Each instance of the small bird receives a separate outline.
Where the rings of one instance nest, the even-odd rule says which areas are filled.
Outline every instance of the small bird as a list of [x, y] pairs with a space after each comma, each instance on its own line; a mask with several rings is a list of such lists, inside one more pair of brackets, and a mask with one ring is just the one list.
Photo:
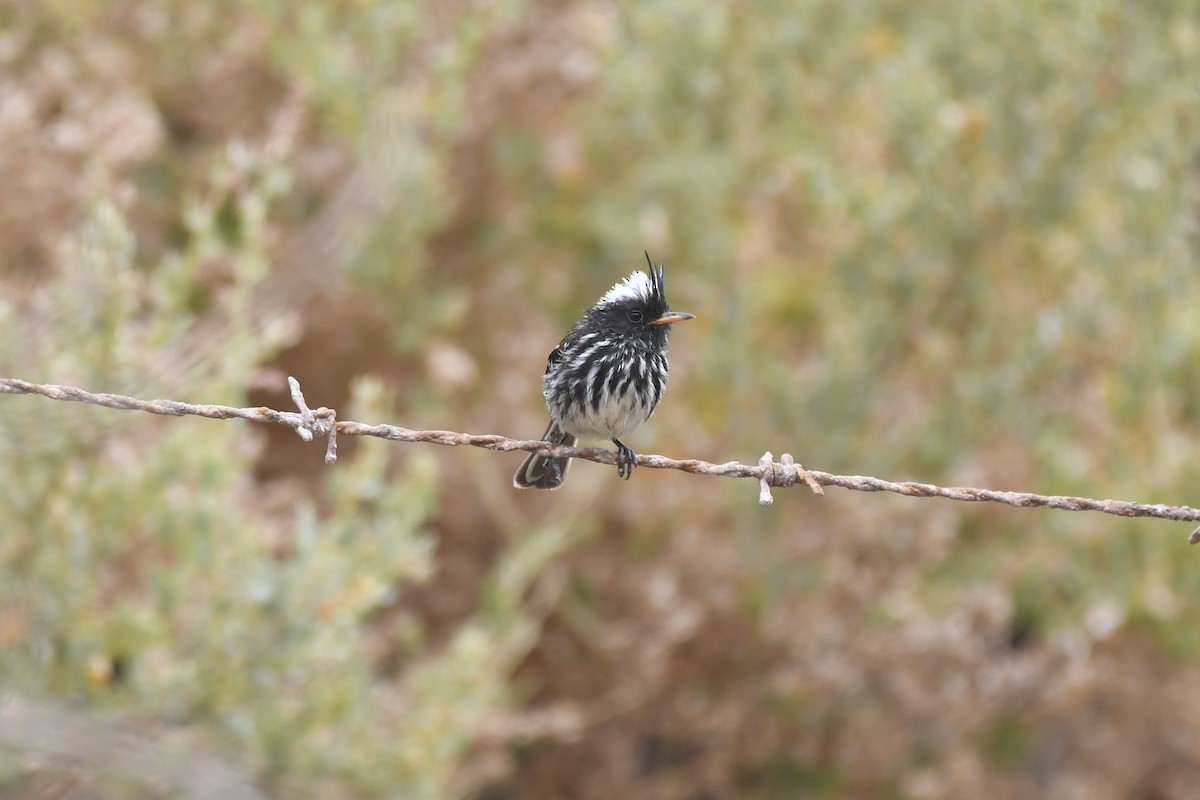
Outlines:
[[[649, 272], [636, 271], [607, 291], [568, 332], [549, 355], [543, 379], [543, 393], [552, 421], [541, 439], [559, 445], [574, 446], [579, 439], [610, 439], [617, 447], [617, 475], [628, 480], [636, 463], [636, 454], [618, 439], [636, 429], [649, 419], [664, 394], [668, 377], [667, 346], [671, 324], [694, 318], [692, 314], [670, 310], [665, 297], [664, 265], [654, 265], [646, 252]], [[533, 452], [514, 475], [515, 488], [557, 489], [563, 482], [571, 458], [550, 458]]]

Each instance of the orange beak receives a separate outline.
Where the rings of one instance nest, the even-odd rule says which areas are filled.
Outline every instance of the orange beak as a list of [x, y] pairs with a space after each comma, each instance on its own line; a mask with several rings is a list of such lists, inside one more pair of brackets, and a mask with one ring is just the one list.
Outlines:
[[673, 311], [669, 311], [662, 316], [648, 323], [652, 325], [668, 325], [687, 320], [693, 319], [695, 315], [685, 312]]

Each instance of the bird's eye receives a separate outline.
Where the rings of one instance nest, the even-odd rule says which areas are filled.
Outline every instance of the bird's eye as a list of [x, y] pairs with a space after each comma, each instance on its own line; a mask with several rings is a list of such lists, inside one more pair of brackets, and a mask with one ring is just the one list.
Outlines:
[[630, 321], [636, 323], [640, 323], [643, 319], [643, 311], [636, 309], [629, 311], [628, 317]]

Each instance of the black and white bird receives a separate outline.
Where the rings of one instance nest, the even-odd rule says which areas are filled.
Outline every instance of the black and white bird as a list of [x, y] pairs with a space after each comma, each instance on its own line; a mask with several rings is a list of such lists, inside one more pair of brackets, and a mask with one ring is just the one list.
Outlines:
[[[543, 394], [552, 420], [542, 440], [573, 447], [579, 439], [610, 439], [617, 447], [617, 476], [629, 479], [636, 464], [636, 454], [619, 440], [648, 421], [662, 397], [668, 380], [667, 348], [670, 325], [695, 317], [688, 313], [670, 310], [665, 296], [664, 267], [652, 263], [646, 253], [650, 272], [636, 271], [612, 287], [574, 325], [549, 355], [543, 379]], [[571, 458], [550, 458], [536, 453], [530, 455], [513, 478], [515, 488], [556, 489], [562, 484]]]

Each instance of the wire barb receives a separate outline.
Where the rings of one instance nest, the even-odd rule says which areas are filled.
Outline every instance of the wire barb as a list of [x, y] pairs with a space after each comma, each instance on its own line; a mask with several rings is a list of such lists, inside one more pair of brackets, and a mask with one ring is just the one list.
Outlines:
[[290, 389], [290, 396], [299, 409], [301, 424], [295, 428], [296, 432], [303, 441], [310, 442], [313, 438], [313, 432], [314, 416], [306, 402], [297, 379], [289, 375], [287, 379]]
[[775, 475], [773, 457], [770, 451], [766, 451], [760, 459], [758, 464], [760, 472], [759, 481], [760, 487], [759, 504], [763, 506], [769, 506], [773, 504], [773, 497], [771, 493], [771, 487], [775, 480]]
[[780, 457], [780, 463], [774, 463], [772, 453], [768, 450], [758, 462], [760, 490], [759, 505], [772, 505], [771, 487], [789, 487], [803, 481], [815, 495], [824, 496], [824, 490], [811, 473], [795, 462], [791, 454], [785, 453]]
[[337, 461], [337, 435], [336, 414], [334, 410], [322, 406], [315, 411], [311, 410], [307, 404], [297, 379], [289, 375], [287, 379], [290, 389], [290, 396], [299, 409], [300, 424], [295, 427], [296, 432], [304, 442], [311, 442], [314, 436], [324, 436], [328, 438], [325, 463], [331, 464]]
[[[473, 434], [435, 430], [420, 431], [387, 424], [373, 425], [337, 420], [335, 411], [324, 407], [309, 409], [296, 379], [288, 378], [293, 398], [300, 412], [284, 412], [263, 407], [247, 408], [192, 404], [169, 400], [146, 401], [115, 394], [96, 394], [72, 387], [49, 384], [37, 384], [13, 378], [0, 378], [0, 393], [38, 395], [56, 400], [80, 402], [121, 410], [136, 410], [159, 415], [178, 416], [191, 415], [214, 419], [242, 419], [279, 424], [293, 428], [306, 442], [319, 435], [329, 438], [325, 463], [336, 461], [336, 435], [373, 436], [393, 441], [476, 447], [490, 450], [535, 452], [557, 458], [569, 457], [613, 466], [618, 456], [612, 449], [568, 447], [539, 440], [517, 440], [494, 434]], [[791, 486], [802, 481], [814, 494], [824, 495], [823, 487], [834, 486], [853, 491], [895, 493], [911, 497], [938, 497], [963, 502], [994, 502], [1022, 508], [1040, 507], [1072, 511], [1091, 511], [1126, 517], [1151, 517], [1175, 521], [1200, 522], [1200, 508], [1065, 496], [1044, 496], [1038, 494], [965, 487], [946, 487], [914, 482], [893, 482], [867, 476], [846, 476], [805, 469], [785, 453], [777, 464], [769, 451], [755, 465], [732, 462], [717, 464], [695, 459], [677, 460], [658, 455], [638, 455], [638, 465], [654, 469], [671, 469], [695, 474], [758, 480], [760, 487], [759, 504], [773, 504], [770, 488]], [[1200, 543], [1200, 527], [1188, 537], [1191, 544]]]

